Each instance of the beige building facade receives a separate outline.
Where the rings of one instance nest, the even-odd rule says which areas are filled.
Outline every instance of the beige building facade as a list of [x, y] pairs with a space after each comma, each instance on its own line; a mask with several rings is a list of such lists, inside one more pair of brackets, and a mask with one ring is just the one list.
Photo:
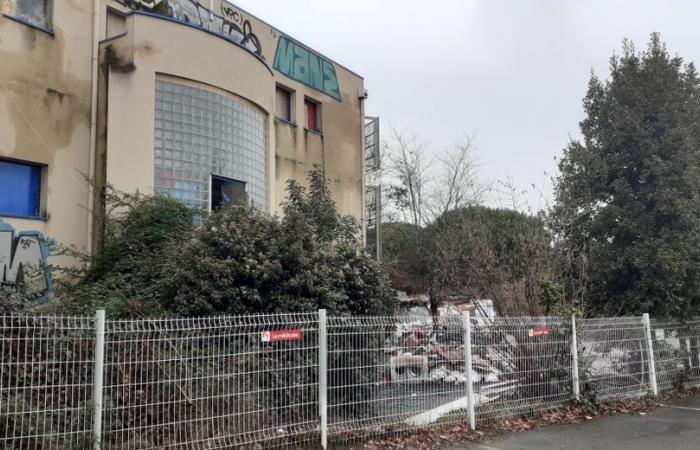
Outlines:
[[[275, 213], [284, 199], [287, 179], [303, 181], [314, 164], [323, 168], [340, 211], [364, 220], [364, 101], [366, 94], [362, 77], [225, 0], [0, 0], [0, 225], [17, 234], [31, 230], [84, 251], [93, 248], [92, 206], [94, 202], [85, 178], [108, 183], [122, 191], [166, 194], [206, 210], [244, 196], [262, 209]], [[12, 264], [16, 243], [7, 251], [0, 246], [0, 279]]]

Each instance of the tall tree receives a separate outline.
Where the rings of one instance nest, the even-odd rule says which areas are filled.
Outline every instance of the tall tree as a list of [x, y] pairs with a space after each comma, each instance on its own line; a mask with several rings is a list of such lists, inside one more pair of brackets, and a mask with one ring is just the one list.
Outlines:
[[433, 152], [414, 135], [393, 129], [390, 133], [388, 142], [384, 142], [386, 159], [384, 174], [387, 185], [388, 215], [404, 222], [409, 222], [418, 227], [428, 224], [441, 215], [453, 210], [480, 203], [487, 186], [478, 180], [478, 167], [475, 143], [473, 137], [466, 137], [439, 152]]
[[611, 314], [636, 314], [647, 312], [657, 315], [684, 315], [700, 306], [700, 89], [698, 75], [693, 64], [685, 64], [680, 56], [670, 56], [658, 34], [652, 34], [646, 50], [638, 53], [630, 42], [624, 41], [622, 54], [610, 59], [610, 78], [604, 82], [592, 75], [583, 104], [586, 116], [580, 124], [582, 139], [570, 142], [559, 165], [560, 175], [555, 181], [556, 202], [551, 215], [553, 229], [557, 233], [560, 253], [576, 263], [570, 266], [569, 275], [583, 273], [586, 277], [566, 284], [570, 297], [573, 289], [584, 290], [590, 311]]
[[457, 282], [457, 260], [462, 253], [454, 251], [466, 242], [449, 242], [436, 234], [431, 226], [439, 217], [451, 211], [464, 208], [478, 203], [485, 187], [477, 180], [474, 142], [472, 138], [465, 139], [431, 157], [430, 150], [414, 136], [393, 129], [386, 147], [387, 162], [385, 173], [388, 177], [388, 217], [397, 218], [398, 222], [384, 223], [383, 239], [386, 261], [395, 287], [410, 293], [421, 293], [429, 295], [431, 313], [437, 314], [439, 304], [452, 293]]
[[390, 138], [392, 143], [387, 145], [388, 172], [393, 179], [389, 186], [388, 195], [390, 201], [395, 207], [402, 221], [411, 223], [416, 227], [422, 226], [427, 220], [428, 213], [427, 188], [430, 182], [430, 169], [433, 161], [427, 156], [427, 148], [413, 135], [406, 135], [396, 130], [392, 130]]

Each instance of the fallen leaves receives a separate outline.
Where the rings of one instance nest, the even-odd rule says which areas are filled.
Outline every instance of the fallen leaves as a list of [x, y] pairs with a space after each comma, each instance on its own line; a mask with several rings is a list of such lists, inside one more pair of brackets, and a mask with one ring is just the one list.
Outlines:
[[[479, 431], [470, 431], [466, 423], [454, 424], [408, 431], [392, 430], [386, 432], [385, 437], [381, 438], [376, 437], [363, 443], [347, 444], [344, 448], [348, 450], [433, 450], [456, 445], [463, 445], [490, 439], [502, 434], [526, 431], [540, 427], [552, 425], [562, 425], [586, 422], [598, 417], [620, 414], [635, 414], [643, 416], [659, 405], [654, 399], [646, 398], [635, 399], [622, 399], [605, 403], [599, 405], [596, 411], [592, 412], [579, 404], [573, 404], [549, 411], [535, 417], [519, 417], [511, 418], [498, 422], [488, 422], [479, 424]], [[674, 399], [686, 396], [700, 394], [699, 389], [680, 394], [676, 393], [663, 395], [663, 399]], [[347, 435], [347, 441], [362, 440], [360, 435]]]

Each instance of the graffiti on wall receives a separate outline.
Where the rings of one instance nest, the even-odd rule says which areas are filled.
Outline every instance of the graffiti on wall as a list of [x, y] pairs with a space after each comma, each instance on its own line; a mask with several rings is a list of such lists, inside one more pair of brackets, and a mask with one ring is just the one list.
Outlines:
[[221, 2], [221, 11], [223, 19], [222, 29], [222, 33], [228, 36], [237, 38], [241, 45], [261, 56], [262, 50], [259, 39], [253, 32], [250, 20], [246, 19], [241, 12], [229, 4]]
[[198, 0], [118, 0], [123, 4], [134, 9], [144, 10], [155, 14], [159, 14], [182, 22], [215, 32], [239, 44], [259, 56], [263, 57], [261, 44], [253, 29], [251, 22], [242, 11], [222, 0], [219, 14], [203, 5]]
[[286, 76], [323, 93], [339, 101], [341, 100], [338, 82], [334, 64], [328, 60], [285, 36], [279, 36], [273, 67]]
[[39, 297], [46, 296], [50, 288], [50, 278], [46, 269], [49, 250], [48, 246], [42, 234], [34, 231], [15, 232], [14, 228], [0, 220], [0, 284], [15, 284], [19, 282], [23, 283], [27, 290]]
[[126, 0], [126, 3], [142, 6], [149, 9], [153, 9], [164, 1], [168, 1], [166, 0]]

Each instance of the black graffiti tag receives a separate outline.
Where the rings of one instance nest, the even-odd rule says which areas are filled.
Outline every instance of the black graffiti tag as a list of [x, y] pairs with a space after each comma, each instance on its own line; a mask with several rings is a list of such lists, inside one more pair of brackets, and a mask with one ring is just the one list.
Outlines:
[[25, 250], [32, 246], [32, 240], [24, 238], [21, 238], [19, 241], [19, 245]]
[[240, 11], [222, 1], [221, 6], [221, 16], [219, 16], [196, 0], [170, 0], [166, 2], [159, 0], [117, 0], [133, 9], [142, 9], [152, 13], [158, 14], [200, 27], [214, 30], [256, 54], [262, 58], [262, 47], [259, 39], [253, 31], [251, 21], [246, 19]]
[[242, 17], [241, 13], [229, 6], [227, 6], [222, 3], [221, 8], [223, 19], [222, 33], [232, 37], [236, 37], [238, 42], [243, 46], [249, 49], [261, 57], [262, 51], [259, 39], [252, 31], [252, 26], [250, 21]]

